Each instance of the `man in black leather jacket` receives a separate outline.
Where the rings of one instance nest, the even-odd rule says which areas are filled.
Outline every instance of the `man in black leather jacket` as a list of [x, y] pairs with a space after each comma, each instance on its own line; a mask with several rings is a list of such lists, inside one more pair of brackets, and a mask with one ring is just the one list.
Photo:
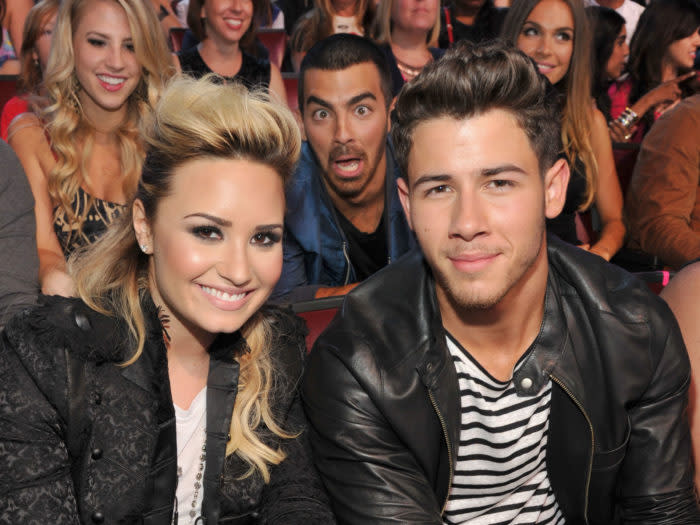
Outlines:
[[399, 181], [400, 198], [421, 247], [349, 293], [338, 316], [317, 342], [306, 371], [302, 393], [315, 459], [331, 497], [339, 523], [691, 523], [700, 523], [692, 478], [693, 470], [686, 410], [690, 365], [676, 322], [667, 307], [640, 282], [594, 255], [545, 235], [545, 218], [556, 216], [563, 206], [569, 174], [567, 163], [560, 158], [559, 123], [546, 104], [544, 80], [524, 54], [496, 45], [474, 48], [466, 44], [458, 46], [405, 87], [398, 99], [392, 135], [406, 179]]

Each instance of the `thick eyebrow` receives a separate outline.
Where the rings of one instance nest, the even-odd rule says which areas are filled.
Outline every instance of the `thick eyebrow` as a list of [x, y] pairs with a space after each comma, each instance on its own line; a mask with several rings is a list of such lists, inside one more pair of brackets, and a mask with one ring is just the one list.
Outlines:
[[232, 225], [231, 221], [226, 220], [219, 217], [204, 213], [196, 213], [185, 216], [186, 219], [195, 217], [199, 218], [203, 218], [208, 220], [222, 227], [231, 227]]
[[[484, 168], [480, 170], [479, 175], [483, 177], [491, 177], [496, 176], [502, 173], [518, 173], [523, 175], [527, 175], [527, 172], [515, 164], [504, 164], [488, 168]], [[448, 174], [428, 174], [421, 176], [411, 185], [415, 188], [415, 187], [422, 184], [447, 182], [451, 180], [452, 176]]]
[[[359, 94], [355, 96], [348, 100], [345, 104], [347, 106], [351, 106], [356, 104], [367, 98], [377, 101], [377, 97], [371, 92], [367, 91]], [[312, 103], [319, 105], [328, 109], [332, 109], [332, 104], [314, 95], [310, 95], [306, 100], [306, 104], [309, 105]]]

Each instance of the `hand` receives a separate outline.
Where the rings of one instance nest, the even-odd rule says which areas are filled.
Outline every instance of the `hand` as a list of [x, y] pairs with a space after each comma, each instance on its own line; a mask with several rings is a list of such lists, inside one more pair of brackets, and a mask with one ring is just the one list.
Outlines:
[[658, 86], [647, 93], [644, 97], [648, 97], [649, 101], [651, 107], [655, 107], [660, 104], [671, 104], [680, 98], [681, 94], [679, 83], [695, 75], [695, 70], [662, 83]]
[[56, 268], [47, 272], [42, 280], [41, 289], [42, 293], [46, 295], [58, 295], [66, 297], [71, 297], [75, 295], [75, 289], [72, 277], [63, 269]]
[[611, 138], [613, 142], [627, 142], [636, 130], [637, 126], [633, 126], [629, 129], [623, 126], [618, 120], [613, 120], [608, 123], [608, 127], [610, 132]]

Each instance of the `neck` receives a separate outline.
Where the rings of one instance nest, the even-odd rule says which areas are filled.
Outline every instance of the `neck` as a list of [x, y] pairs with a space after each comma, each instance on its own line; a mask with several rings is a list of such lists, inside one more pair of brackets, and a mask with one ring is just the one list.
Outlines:
[[395, 27], [391, 33], [391, 47], [395, 54], [409, 54], [418, 52], [425, 55], [428, 47], [426, 42], [427, 38], [427, 33], [423, 30], [412, 30]]
[[384, 154], [377, 166], [373, 176], [365, 189], [358, 195], [349, 199], [337, 194], [326, 184], [328, 191], [335, 208], [359, 230], [365, 232], [374, 232], [379, 224], [384, 210], [386, 170], [386, 155]]
[[198, 44], [198, 51], [202, 57], [212, 58], [220, 60], [224, 59], [227, 60], [238, 57], [241, 53], [240, 42], [235, 40], [234, 42], [218, 39], [214, 36], [211, 37], [208, 37]]
[[482, 7], [464, 6], [455, 5], [454, 10], [455, 16], [457, 20], [463, 24], [468, 25], [473, 25], [479, 12]]
[[544, 304], [547, 282], [548, 266], [545, 241], [535, 263], [495, 306], [484, 309], [467, 309], [455, 304], [445, 293], [441, 287], [436, 286], [436, 293], [444, 326], [460, 343], [491, 375], [500, 380], [508, 380], [511, 376], [518, 359], [525, 353], [539, 333], [544, 313]]
[[98, 143], [113, 143], [116, 139], [116, 134], [126, 120], [127, 112], [127, 102], [119, 109], [112, 111], [106, 110], [97, 106], [91, 101], [81, 100], [85, 118], [94, 131], [94, 140]]
[[356, 16], [357, 6], [357, 2], [353, 1], [348, 2], [336, 3], [332, 4], [335, 11], [335, 15], [349, 17]]
[[612, 9], [616, 9], [620, 7], [621, 7], [624, 2], [624, 0], [596, 0], [597, 3], [601, 6], [606, 7]]
[[661, 81], [662, 83], [675, 78], [678, 76], [678, 69], [667, 60], [665, 58], [662, 62], [661, 73]]

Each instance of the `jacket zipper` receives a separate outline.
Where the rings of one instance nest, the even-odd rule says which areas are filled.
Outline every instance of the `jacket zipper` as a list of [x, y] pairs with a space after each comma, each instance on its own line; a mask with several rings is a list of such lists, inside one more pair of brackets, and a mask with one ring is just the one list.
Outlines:
[[451, 444], [449, 438], [445, 421], [438, 407], [433, 395], [432, 391], [428, 389], [429, 398], [437, 415], [440, 422], [447, 446], [447, 450], [449, 466], [449, 477], [446, 496], [441, 511], [441, 517], [444, 513], [449, 500], [449, 496], [453, 479], [453, 468], [454, 468], [452, 455]]
[[591, 438], [591, 450], [587, 475], [584, 499], [584, 520], [587, 525], [588, 523], [587, 513], [588, 509], [589, 495], [590, 483], [592, 474], [593, 460], [595, 442], [593, 426], [590, 419], [583, 406], [568, 388], [557, 378], [551, 374], [549, 374], [550, 379], [562, 388], [577, 406], [585, 418], [589, 427]]
[[342, 245], [342, 249], [343, 253], [346, 263], [346, 273], [344, 283], [346, 286], [349, 282], [351, 266], [349, 256], [347, 252], [347, 242], [343, 240]]

